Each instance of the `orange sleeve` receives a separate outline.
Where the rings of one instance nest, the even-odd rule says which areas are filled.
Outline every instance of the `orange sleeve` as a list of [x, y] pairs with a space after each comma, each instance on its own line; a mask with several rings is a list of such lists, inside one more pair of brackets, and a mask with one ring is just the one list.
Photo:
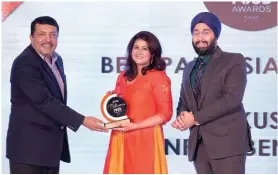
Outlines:
[[171, 81], [165, 72], [157, 72], [155, 76], [151, 77], [153, 78], [152, 82], [153, 86], [153, 95], [155, 99], [157, 112], [157, 115], [161, 116], [164, 122], [163, 124], [164, 124], [170, 120], [172, 116], [173, 112], [172, 96], [171, 89]]

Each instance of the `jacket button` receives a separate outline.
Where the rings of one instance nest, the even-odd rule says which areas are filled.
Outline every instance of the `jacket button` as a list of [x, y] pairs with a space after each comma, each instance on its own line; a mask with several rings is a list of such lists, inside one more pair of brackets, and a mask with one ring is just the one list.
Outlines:
[[61, 126], [61, 129], [64, 129], [64, 126]]

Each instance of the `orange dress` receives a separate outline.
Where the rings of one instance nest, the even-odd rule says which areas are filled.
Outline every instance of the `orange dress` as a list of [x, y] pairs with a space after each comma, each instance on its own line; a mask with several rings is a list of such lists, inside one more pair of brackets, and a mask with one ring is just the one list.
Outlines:
[[[164, 150], [164, 137], [162, 125], [156, 125], [156, 126], [124, 132], [112, 130], [111, 134], [109, 146], [107, 154], [103, 173], [122, 174], [164, 174], [168, 173], [166, 158]], [[154, 70], [146, 72], [148, 73], [144, 76], [137, 76], [131, 83], [127, 83], [124, 76], [123, 77], [124, 71], [120, 74], [117, 80], [115, 91], [115, 93], [124, 98], [127, 103], [128, 108], [127, 115], [131, 120], [132, 122], [137, 123], [155, 115], [161, 116], [164, 122], [163, 125], [170, 120], [172, 115], [172, 105], [171, 84], [170, 80], [164, 71], [159, 71]]]

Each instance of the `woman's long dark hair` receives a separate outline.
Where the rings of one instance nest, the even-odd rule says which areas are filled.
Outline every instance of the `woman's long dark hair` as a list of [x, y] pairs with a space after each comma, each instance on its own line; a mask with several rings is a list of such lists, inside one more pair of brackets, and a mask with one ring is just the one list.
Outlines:
[[141, 71], [142, 75], [145, 75], [148, 71], [153, 69], [161, 71], [165, 70], [166, 66], [166, 65], [165, 61], [161, 58], [162, 50], [160, 43], [156, 36], [150, 32], [146, 31], [141, 31], [134, 36], [133, 36], [129, 43], [127, 47], [127, 52], [126, 71], [124, 75], [128, 81], [132, 81], [138, 74], [137, 66], [133, 59], [132, 58], [132, 52], [134, 44], [137, 39], [141, 39], [147, 42], [150, 53], [152, 55], [151, 58], [150, 64], [147, 66], [143, 67]]

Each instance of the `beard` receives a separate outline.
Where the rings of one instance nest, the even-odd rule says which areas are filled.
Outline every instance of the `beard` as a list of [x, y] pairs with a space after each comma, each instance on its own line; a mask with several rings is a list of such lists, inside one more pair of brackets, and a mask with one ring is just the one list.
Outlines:
[[193, 47], [196, 53], [200, 56], [212, 55], [214, 51], [215, 50], [217, 45], [216, 40], [216, 38], [214, 38], [211, 43], [212, 44], [208, 45], [208, 43], [207, 41], [202, 41], [207, 44], [208, 46], [209, 47], [203, 48], [198, 48], [196, 45], [198, 45], [199, 42], [202, 42], [200, 41], [196, 42], [194, 45], [193, 40], [192, 43]]

